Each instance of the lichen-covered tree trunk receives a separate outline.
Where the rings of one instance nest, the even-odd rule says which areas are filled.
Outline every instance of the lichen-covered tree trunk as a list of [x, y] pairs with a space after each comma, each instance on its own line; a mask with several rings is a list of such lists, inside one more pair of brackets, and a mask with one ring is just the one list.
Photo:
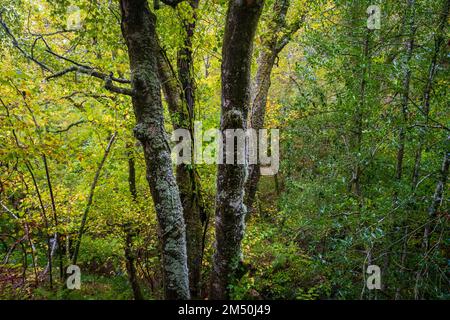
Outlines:
[[[178, 77], [164, 52], [161, 48], [158, 58], [158, 72], [174, 129], [185, 129], [190, 131], [192, 138], [193, 134], [194, 98], [195, 89], [192, 74], [193, 65], [192, 52], [192, 37], [195, 24], [186, 22], [185, 26], [186, 30], [185, 46], [178, 53]], [[180, 192], [186, 226], [186, 235], [190, 291], [193, 298], [198, 297], [200, 293], [201, 271], [203, 245], [202, 241], [204, 224], [206, 220], [206, 216], [201, 193], [201, 187], [199, 177], [196, 170], [195, 164], [189, 165], [183, 164], [179, 164], [176, 169], [176, 179]], [[193, 1], [192, 5], [194, 9], [198, 6], [197, 1]]]
[[159, 48], [155, 29], [156, 17], [150, 10], [146, 0], [120, 0], [122, 19], [122, 32], [127, 44], [129, 57], [133, 92], [132, 101], [137, 124], [134, 130], [135, 136], [142, 143], [147, 169], [147, 177], [158, 219], [163, 262], [164, 290], [166, 299], [186, 299], [190, 298], [188, 279], [188, 272], [186, 250], [185, 225], [179, 192], [172, 169], [170, 151], [164, 126], [163, 109], [161, 100], [160, 85], [157, 72], [157, 57]]
[[[187, 253], [188, 257], [189, 279], [190, 289], [192, 297], [198, 297], [200, 293], [201, 269], [203, 252], [202, 251], [203, 225], [206, 221], [203, 203], [201, 195], [201, 189], [199, 177], [196, 169], [195, 162], [191, 165], [181, 164], [176, 168], [176, 177], [180, 192], [186, 226]], [[192, 19], [184, 19], [182, 22], [184, 27], [185, 35], [184, 45], [178, 52], [177, 63], [178, 75], [181, 85], [185, 104], [178, 107], [182, 122], [182, 128], [188, 129], [193, 137], [193, 125], [195, 109], [195, 85], [193, 75], [193, 64], [192, 41], [196, 24], [196, 10], [198, 7], [198, 0], [189, 0], [192, 10]]]
[[[263, 0], [230, 0], [227, 14], [222, 52], [222, 87], [221, 128], [222, 132], [228, 129], [246, 129], [248, 112], [250, 103], [250, 71], [253, 47], [253, 40], [263, 5]], [[225, 299], [229, 297], [228, 286], [232, 280], [241, 258], [241, 243], [244, 232], [246, 209], [243, 202], [244, 194], [244, 182], [246, 174], [246, 166], [242, 164], [218, 164], [215, 227], [216, 239], [213, 260], [213, 268], [211, 276], [210, 299]]]

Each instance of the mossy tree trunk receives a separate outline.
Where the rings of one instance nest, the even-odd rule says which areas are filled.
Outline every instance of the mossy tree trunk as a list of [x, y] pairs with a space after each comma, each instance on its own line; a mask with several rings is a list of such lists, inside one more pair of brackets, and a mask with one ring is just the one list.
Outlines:
[[[228, 129], [246, 129], [250, 100], [251, 65], [253, 46], [253, 40], [261, 13], [264, 0], [248, 0], [242, 1], [230, 0], [227, 14], [222, 52], [222, 87], [221, 128], [222, 132]], [[210, 291], [210, 299], [224, 299], [229, 298], [228, 286], [234, 277], [241, 258], [241, 243], [244, 233], [246, 209], [243, 202], [244, 194], [244, 183], [247, 169], [245, 164], [218, 164], [215, 226], [216, 240]]]
[[[198, 0], [189, 0], [192, 10], [193, 17], [188, 21], [183, 19], [183, 27], [185, 34], [183, 47], [178, 50], [177, 59], [177, 71], [175, 71], [170, 62], [162, 47], [158, 56], [158, 72], [167, 104], [171, 115], [171, 119], [174, 129], [184, 129], [188, 130], [193, 138], [193, 127], [195, 103], [195, 88], [193, 74], [192, 39], [194, 32], [196, 21], [196, 10], [198, 7]], [[179, 164], [176, 169], [176, 179], [180, 192], [186, 226], [186, 235], [190, 291], [193, 298], [198, 297], [200, 293], [201, 271], [203, 246], [202, 242], [204, 225], [206, 221], [206, 216], [201, 193], [201, 186], [199, 177], [194, 162], [191, 165]]]
[[146, 0], [121, 0], [122, 32], [127, 44], [130, 64], [133, 93], [132, 101], [137, 124], [134, 130], [135, 136], [142, 143], [147, 169], [147, 177], [158, 219], [163, 261], [164, 291], [166, 299], [190, 299], [186, 248], [185, 225], [179, 191], [172, 169], [170, 150], [164, 126], [163, 109], [161, 100], [160, 85], [157, 72], [157, 58], [159, 47], [155, 28], [156, 18], [149, 8]]

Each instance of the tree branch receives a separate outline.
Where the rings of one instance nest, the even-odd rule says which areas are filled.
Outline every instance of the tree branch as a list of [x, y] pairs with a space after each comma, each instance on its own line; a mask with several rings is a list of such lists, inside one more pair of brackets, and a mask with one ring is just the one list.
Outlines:
[[83, 66], [73, 66], [58, 72], [46, 77], [46, 80], [50, 80], [54, 78], [60, 77], [68, 73], [72, 72], [76, 72], [89, 75], [103, 80], [105, 81], [105, 88], [110, 91], [116, 93], [132, 96], [134, 95], [133, 90], [129, 88], [123, 88], [115, 86], [111, 83], [114, 81], [121, 83], [130, 83], [130, 80], [119, 78], [113, 77], [112, 72], [108, 75], [104, 73], [96, 71], [91, 68], [87, 68]]
[[300, 29], [304, 22], [306, 18], [307, 14], [305, 12], [299, 19], [295, 21], [289, 26], [287, 31], [281, 36], [278, 42], [276, 47], [276, 51], [279, 52], [288, 44], [294, 34]]
[[[159, 0], [165, 4], [170, 6], [174, 8], [180, 3], [184, 1], [185, 0]], [[157, 0], [153, 3], [155, 3], [155, 9], [156, 7], [156, 3], [160, 2]], [[159, 9], [159, 6], [158, 7]]]
[[3, 20], [0, 11], [0, 24], [3, 28], [8, 36], [12, 39], [13, 46], [17, 48], [26, 58], [34, 62], [40, 66], [43, 69], [49, 72], [53, 71], [47, 66], [43, 63], [31, 56], [19, 46], [19, 43], [6, 24]]
[[48, 130], [48, 132], [53, 133], [61, 133], [69, 131], [72, 127], [77, 126], [81, 124], [83, 124], [87, 122], [87, 121], [83, 119], [76, 122], [69, 124], [66, 128], [62, 129], [52, 130]]

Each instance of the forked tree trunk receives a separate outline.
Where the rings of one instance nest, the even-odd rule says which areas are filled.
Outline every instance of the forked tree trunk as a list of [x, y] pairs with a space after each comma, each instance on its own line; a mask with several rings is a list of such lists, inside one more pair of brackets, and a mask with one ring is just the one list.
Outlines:
[[147, 178], [159, 224], [159, 233], [162, 249], [165, 299], [190, 299], [186, 249], [185, 226], [179, 192], [172, 169], [170, 149], [164, 127], [163, 109], [161, 100], [160, 85], [157, 72], [157, 57], [159, 49], [155, 27], [156, 17], [150, 10], [146, 0], [120, 0], [122, 20], [122, 32], [127, 44], [129, 57], [133, 92], [132, 101], [137, 124], [134, 130], [135, 136], [142, 143], [147, 169]]
[[[240, 129], [245, 130], [247, 126], [247, 119], [250, 102], [250, 71], [253, 47], [253, 40], [263, 5], [263, 0], [230, 0], [227, 14], [222, 52], [222, 88], [221, 127], [222, 133], [228, 129]], [[246, 166], [242, 164], [218, 164], [216, 206], [215, 229], [216, 234], [215, 251], [213, 258], [213, 268], [211, 276], [210, 299], [225, 299], [229, 297], [228, 286], [234, 277], [241, 258], [241, 243], [244, 233], [246, 209], [243, 202], [244, 194], [244, 182], [246, 174]]]
[[[267, 100], [271, 82], [271, 75], [277, 56], [289, 41], [289, 37], [283, 37], [281, 32], [286, 26], [286, 17], [290, 4], [290, 0], [276, 0], [273, 6], [273, 13], [270, 18], [269, 25], [270, 30], [263, 37], [262, 49], [257, 61], [258, 67], [254, 82], [253, 93], [253, 98], [248, 126], [256, 130], [263, 129], [265, 117]], [[260, 177], [260, 166], [258, 163], [249, 165], [248, 177], [245, 184], [245, 198], [244, 202], [250, 215], [252, 210]], [[301, 22], [290, 31], [293, 33], [300, 27]], [[304, 17], [299, 20], [303, 22]]]

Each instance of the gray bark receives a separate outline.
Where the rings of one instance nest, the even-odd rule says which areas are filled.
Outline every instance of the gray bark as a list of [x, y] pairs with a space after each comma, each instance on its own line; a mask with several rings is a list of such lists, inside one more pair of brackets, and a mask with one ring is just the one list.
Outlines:
[[159, 53], [156, 31], [156, 17], [150, 10], [146, 0], [121, 0], [122, 32], [127, 44], [130, 63], [133, 93], [132, 101], [137, 124], [134, 130], [135, 136], [142, 143], [147, 169], [147, 178], [149, 185], [158, 219], [163, 262], [164, 291], [166, 299], [190, 299], [189, 289], [186, 248], [185, 225], [179, 191], [172, 169], [170, 151], [164, 127], [163, 109], [161, 100], [160, 85], [157, 72], [157, 57]]
[[[230, 0], [227, 14], [222, 52], [222, 94], [221, 117], [221, 130], [234, 129], [246, 129], [250, 100], [251, 65], [253, 46], [253, 40], [261, 13], [263, 5], [263, 0], [248, 0], [242, 1]], [[233, 279], [241, 258], [241, 243], [244, 233], [246, 209], [243, 202], [244, 194], [244, 182], [246, 175], [246, 166], [242, 164], [218, 164], [215, 226], [216, 238], [211, 279], [210, 299], [225, 299], [229, 297], [228, 286]]]
[[[185, 39], [183, 48], [178, 51], [177, 68], [178, 73], [173, 69], [167, 56], [161, 47], [158, 57], [158, 72], [174, 129], [182, 128], [190, 131], [192, 138], [193, 134], [193, 125], [195, 101], [195, 89], [193, 77], [192, 39], [195, 27], [196, 16], [194, 12], [193, 21], [183, 21], [185, 32]], [[201, 271], [203, 247], [203, 230], [206, 219], [205, 209], [203, 204], [200, 180], [195, 165], [179, 164], [176, 169], [176, 179], [180, 194], [186, 226], [186, 236], [190, 291], [193, 298], [198, 297], [200, 293]], [[191, 0], [190, 3], [194, 10], [198, 7], [198, 0]]]

